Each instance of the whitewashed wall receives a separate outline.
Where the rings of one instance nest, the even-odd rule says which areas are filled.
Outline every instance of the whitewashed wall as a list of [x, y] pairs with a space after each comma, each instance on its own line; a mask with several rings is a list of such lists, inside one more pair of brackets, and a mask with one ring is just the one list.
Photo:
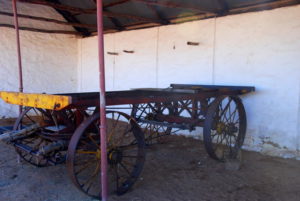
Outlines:
[[[22, 31], [20, 32], [23, 67], [24, 92], [42, 93], [40, 92], [52, 93], [73, 92], [77, 90], [77, 40], [74, 36], [58, 35], [44, 34]], [[0, 91], [18, 91], [19, 87], [16, 43], [15, 32], [13, 29], [4, 28], [0, 28], [0, 76], [1, 82], [0, 87]], [[15, 117], [17, 114], [17, 106], [7, 104], [0, 100], [0, 117]]]
[[[107, 86], [108, 90], [115, 90], [142, 87], [168, 87], [170, 83], [209, 84], [240, 85], [252, 85], [256, 87], [257, 92], [243, 97], [246, 108], [248, 120], [247, 138], [245, 144], [246, 149], [260, 151], [267, 154], [288, 157], [299, 157], [300, 133], [300, 6], [294, 6], [266, 11], [236, 15], [213, 19], [198, 21], [177, 25], [111, 34], [105, 35], [105, 52], [115, 52], [119, 55], [106, 55], [106, 64]], [[78, 91], [89, 91], [98, 90], [97, 56], [96, 37], [80, 39], [78, 45], [79, 53], [78, 72], [79, 79]], [[200, 42], [200, 46], [188, 46], [187, 41]], [[134, 50], [134, 54], [123, 53], [123, 50]], [[201, 135], [200, 131], [192, 134]]]
[[[44, 92], [48, 93], [73, 92], [77, 90], [77, 65], [78, 57], [77, 40], [74, 36], [38, 33], [24, 31], [20, 31], [21, 50], [22, 54], [24, 87], [24, 92], [28, 92], [39, 93]], [[0, 28], [0, 90], [11, 91], [18, 91], [19, 87], [18, 74], [18, 66], [16, 44], [15, 30], [7, 28]], [[65, 19], [51, 7], [39, 5], [34, 5], [18, 2], [17, 6], [19, 14], [48, 17], [56, 20], [65, 21]], [[48, 30], [62, 30], [75, 31], [71, 26], [60, 25], [21, 18], [19, 18], [19, 26], [31, 27]], [[17, 116], [17, 106], [5, 104], [0, 98], [0, 118], [5, 117], [13, 117]], [[0, 11], [3, 11], [12, 13], [12, 8], [11, 1], [4, 0], [0, 0]], [[0, 15], [0, 23], [9, 24], [13, 24], [13, 17]]]

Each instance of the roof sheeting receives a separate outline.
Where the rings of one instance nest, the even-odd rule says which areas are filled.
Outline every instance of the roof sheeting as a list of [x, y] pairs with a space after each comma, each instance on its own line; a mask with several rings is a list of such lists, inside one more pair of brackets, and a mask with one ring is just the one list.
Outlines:
[[[49, 19], [55, 19], [55, 20], [67, 22], [63, 17], [52, 8], [47, 6], [35, 5], [28, 4], [24, 3], [18, 3], [18, 14], [22, 15], [39, 16]], [[29, 19], [27, 18], [19, 18], [19, 23], [21, 27], [28, 27], [37, 29], [50, 30], [55, 30], [74, 31], [74, 28], [72, 26], [59, 24], [55, 23], [46, 23], [42, 21]], [[13, 17], [12, 16], [4, 15], [4, 13], [8, 13], [13, 14], [11, 2], [10, 0], [0, 0], [0, 24], [14, 25]]]
[[[103, 0], [104, 10], [104, 31], [111, 32], [150, 27], [170, 24], [174, 24], [187, 21], [202, 19], [218, 16], [222, 16], [252, 11], [256, 11], [292, 5], [299, 4], [300, 0]], [[19, 0], [18, 5], [18, 13], [26, 16], [20, 16], [20, 26], [39, 30], [54, 31], [58, 31], [86, 36], [90, 35], [96, 31], [96, 0]], [[0, 25], [13, 25], [13, 18], [6, 13], [12, 13], [11, 4], [11, 0], [0, 0]], [[50, 22], [46, 20], [33, 19], [29, 16], [51, 19]]]

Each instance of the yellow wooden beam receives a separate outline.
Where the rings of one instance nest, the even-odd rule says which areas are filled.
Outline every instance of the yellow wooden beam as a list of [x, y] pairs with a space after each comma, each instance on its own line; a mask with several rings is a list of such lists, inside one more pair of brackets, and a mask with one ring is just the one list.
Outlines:
[[26, 93], [12, 92], [0, 91], [0, 98], [2, 98], [6, 103], [25, 106], [30, 107], [40, 108], [54, 110], [60, 110], [71, 104], [72, 98], [69, 96], [52, 95], [46, 94], [40, 94]]

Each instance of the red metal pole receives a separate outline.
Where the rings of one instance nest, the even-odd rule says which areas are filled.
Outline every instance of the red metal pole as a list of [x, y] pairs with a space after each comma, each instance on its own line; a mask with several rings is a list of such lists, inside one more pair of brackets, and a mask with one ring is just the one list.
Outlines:
[[[19, 28], [17, 12], [16, 0], [12, 0], [12, 4], [14, 16], [14, 22], [16, 33], [17, 50], [18, 60], [19, 78], [19, 91], [22, 92], [23, 92], [23, 80], [22, 65], [21, 52], [20, 43]], [[22, 106], [19, 107], [19, 111], [21, 114], [22, 110]]]
[[105, 98], [105, 74], [104, 53], [104, 47], [103, 26], [103, 18], [102, 14], [103, 14], [102, 0], [97, 0], [97, 19], [98, 41], [98, 49], [99, 69], [99, 73], [100, 95], [100, 124], [101, 154], [101, 179], [102, 201], [107, 201], [108, 193], [107, 172], [107, 146], [106, 141], [107, 143], [106, 136], [106, 116], [105, 105], [106, 107]]

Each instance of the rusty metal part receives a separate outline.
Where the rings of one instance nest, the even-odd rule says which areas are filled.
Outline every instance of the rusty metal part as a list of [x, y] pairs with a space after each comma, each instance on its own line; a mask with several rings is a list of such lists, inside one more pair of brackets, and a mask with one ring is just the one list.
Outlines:
[[208, 154], [213, 158], [220, 161], [225, 161], [225, 160], [237, 157], [238, 152], [241, 148], [243, 144], [245, 136], [246, 130], [246, 115], [244, 107], [240, 98], [236, 96], [220, 96], [215, 99], [209, 108], [207, 114], [205, 118], [204, 127], [204, 143]]
[[[109, 188], [110, 192], [115, 192], [120, 195], [123, 194], [129, 190], [135, 182], [141, 173], [145, 159], [145, 150], [144, 135], [136, 121], [128, 115], [124, 113], [113, 111], [107, 111], [106, 117], [107, 117], [107, 153], [104, 157], [108, 160], [108, 176], [110, 179]], [[101, 140], [99, 135], [100, 113], [93, 115], [81, 124], [75, 132], [69, 144], [68, 152], [67, 165], [68, 173], [76, 187], [88, 195], [99, 199], [102, 193], [99, 185], [100, 181], [100, 162], [103, 155], [103, 150], [99, 147]]]
[[[16, 151], [20, 156], [24, 160], [29, 163], [35, 166], [42, 167], [54, 165], [64, 162], [65, 158], [65, 154], [66, 148], [58, 150], [56, 149], [52, 151], [47, 151], [47, 153], [41, 154], [41, 149], [44, 149], [54, 143], [58, 141], [66, 140], [67, 141], [71, 138], [72, 134], [76, 128], [73, 122], [72, 114], [71, 116], [69, 111], [53, 111], [41, 109], [33, 108], [25, 108], [21, 114], [16, 121], [13, 129], [16, 132], [25, 128], [29, 128], [33, 125], [40, 125], [32, 132], [30, 132], [30, 135], [15, 139], [11, 142], [15, 147]], [[57, 128], [56, 130], [51, 127]]]
[[177, 127], [174, 125], [170, 124], [166, 118], [167, 114], [168, 115], [174, 114], [172, 108], [169, 103], [146, 103], [144, 104], [137, 104], [133, 105], [131, 113], [131, 116], [136, 119], [143, 131], [145, 135], [145, 139], [146, 145], [151, 145], [153, 144], [162, 142], [163, 137], [171, 134], [172, 130], [173, 127]]

